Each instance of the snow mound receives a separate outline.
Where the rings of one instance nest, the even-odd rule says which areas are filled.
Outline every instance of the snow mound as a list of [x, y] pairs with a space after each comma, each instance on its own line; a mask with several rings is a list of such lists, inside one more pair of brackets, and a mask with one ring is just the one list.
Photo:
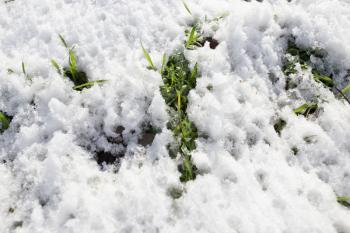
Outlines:
[[[10, 127], [0, 137], [0, 232], [84, 232], [113, 233], [152, 232], [327, 233], [350, 233], [350, 210], [337, 202], [337, 196], [350, 196], [350, 106], [343, 100], [338, 98], [329, 90], [306, 75], [300, 78], [300, 89], [285, 90], [286, 78], [281, 69], [288, 40], [292, 34], [298, 45], [306, 47], [319, 47], [327, 51], [327, 62], [339, 72], [334, 81], [341, 86], [349, 81], [343, 78], [350, 66], [350, 3], [344, 0], [244, 1], [219, 0], [211, 1], [190, 0], [186, 2], [191, 14], [185, 8], [181, 1], [143, 0], [15, 0], [0, 3], [0, 110], [13, 117]], [[203, 24], [205, 32], [220, 42], [214, 50], [207, 44], [194, 50], [186, 50], [185, 55], [192, 65], [197, 62], [201, 74], [196, 87], [189, 94], [188, 115], [201, 133], [191, 159], [200, 172], [195, 180], [181, 184], [176, 162], [168, 156], [167, 145], [172, 139], [172, 133], [165, 127], [169, 118], [166, 105], [159, 90], [162, 80], [160, 73], [147, 69], [140, 42], [147, 48], [156, 66], [161, 66], [163, 53], [169, 54], [183, 46], [186, 29], [195, 17], [203, 21], [224, 16], [214, 24]], [[106, 84], [93, 86], [81, 92], [74, 91], [69, 80], [61, 77], [49, 63], [53, 57], [61, 64], [67, 64], [67, 52], [58, 39], [58, 34], [63, 35], [68, 43], [74, 46], [79, 65], [91, 80], [107, 79]], [[294, 113], [293, 109], [304, 103], [308, 95], [320, 96], [323, 100], [319, 114], [308, 118]], [[144, 127], [150, 124], [162, 130], [149, 145], [142, 145], [139, 140], [145, 135]], [[98, 164], [95, 157], [100, 153], [120, 155], [117, 165]], [[283, 119], [287, 124], [279, 135], [274, 128], [277, 119]], [[33, 82], [25, 79], [21, 69], [22, 61]], [[182, 194], [175, 198], [174, 193]]]

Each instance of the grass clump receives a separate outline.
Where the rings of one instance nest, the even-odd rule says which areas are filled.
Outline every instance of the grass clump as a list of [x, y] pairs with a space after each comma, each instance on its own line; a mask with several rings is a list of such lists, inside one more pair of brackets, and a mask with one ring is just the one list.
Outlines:
[[[327, 71], [323, 68], [318, 66], [312, 62], [312, 57], [319, 60], [321, 63], [326, 64], [325, 58], [327, 54], [325, 51], [319, 48], [303, 48], [298, 46], [295, 42], [295, 38], [292, 37], [288, 42], [288, 46], [286, 52], [289, 56], [285, 61], [282, 67], [282, 71], [286, 76], [286, 84], [285, 89], [287, 90], [292, 89], [298, 87], [297, 82], [294, 81], [292, 75], [297, 73], [297, 64], [304, 70], [311, 68], [312, 78], [317, 82], [322, 83], [324, 87], [333, 90], [334, 86], [333, 75], [332, 73]], [[298, 107], [292, 110], [293, 112], [299, 115], [303, 115], [307, 117], [317, 111], [318, 107], [317, 101], [313, 101], [307, 102]], [[350, 84], [349, 87], [350, 90]]]
[[198, 136], [197, 130], [194, 124], [189, 119], [186, 112], [188, 103], [188, 99], [187, 97], [191, 89], [195, 88], [196, 84], [196, 78], [198, 74], [198, 68], [197, 63], [192, 70], [189, 67], [189, 62], [185, 57], [183, 52], [177, 51], [169, 57], [162, 73], [163, 84], [160, 88], [161, 93], [167, 105], [169, 106], [173, 113], [172, 119], [167, 125], [170, 130], [172, 130], [176, 141], [175, 145], [168, 145], [169, 154], [172, 158], [176, 158], [179, 153], [180, 155], [181, 163], [179, 167], [181, 174], [180, 181], [185, 182], [196, 178], [196, 167], [192, 164], [190, 152], [196, 148], [195, 140]]
[[108, 80], [99, 80], [89, 81], [87, 76], [85, 72], [84, 71], [79, 69], [77, 65], [77, 61], [76, 56], [74, 52], [74, 47], [69, 47], [62, 35], [59, 35], [61, 42], [68, 51], [68, 55], [69, 59], [68, 62], [68, 66], [63, 67], [63, 69], [53, 58], [51, 61], [52, 66], [56, 69], [59, 74], [69, 78], [69, 80], [73, 82], [74, 86], [73, 89], [76, 90], [80, 91], [85, 88], [87, 88], [95, 84], [100, 84], [105, 82]]
[[12, 120], [12, 117], [11, 117], [7, 115], [3, 112], [0, 111], [0, 133], [2, 133], [9, 128], [11, 120]]
[[[181, 174], [180, 181], [184, 182], [195, 179], [196, 175], [196, 167], [192, 164], [190, 152], [196, 148], [195, 140], [198, 136], [197, 129], [193, 123], [189, 119], [186, 112], [188, 104], [188, 95], [191, 89], [195, 88], [196, 84], [196, 79], [198, 75], [198, 67], [197, 63], [191, 70], [189, 62], [185, 57], [184, 52], [177, 50], [167, 58], [166, 54], [163, 55], [162, 61], [162, 65], [160, 69], [160, 73], [162, 77], [163, 83], [160, 87], [160, 91], [166, 103], [169, 107], [171, 115], [171, 119], [167, 125], [168, 129], [172, 130], [175, 140], [175, 144], [169, 144], [167, 147], [170, 157], [174, 159], [180, 155], [180, 164], [178, 168]], [[148, 53], [141, 43], [141, 45], [145, 58], [150, 65], [146, 68], [153, 70], [157, 70]]]
[[294, 88], [289, 85], [291, 81], [289, 76], [298, 72], [296, 67], [298, 63], [303, 70], [309, 69], [307, 67], [312, 67], [312, 74], [315, 81], [323, 83], [327, 87], [333, 88], [333, 79], [331, 74], [315, 66], [311, 61], [311, 57], [313, 56], [322, 60], [325, 58], [326, 54], [323, 49], [317, 48], [304, 48], [298, 47], [296, 43], [294, 37], [288, 41], [288, 46], [286, 52], [292, 57], [285, 61], [282, 67], [282, 70], [285, 75], [288, 76], [286, 86], [286, 90]]
[[[215, 18], [209, 19], [206, 15], [204, 21], [202, 21], [198, 18], [194, 17], [193, 21], [185, 31], [186, 40], [184, 41], [184, 45], [186, 49], [195, 49], [198, 47], [203, 47], [207, 41], [211, 49], [215, 49], [219, 44], [219, 42], [214, 38], [212, 36], [206, 35], [204, 28], [210, 27], [215, 31], [216, 31], [218, 26], [218, 22], [228, 16], [228, 12], [223, 14]], [[192, 15], [192, 14], [187, 5], [184, 2], [184, 6], [187, 12]]]

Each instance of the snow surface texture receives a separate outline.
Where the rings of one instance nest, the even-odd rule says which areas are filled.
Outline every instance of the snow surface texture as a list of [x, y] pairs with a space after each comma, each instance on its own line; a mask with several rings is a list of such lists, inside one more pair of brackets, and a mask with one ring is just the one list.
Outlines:
[[[160, 66], [162, 53], [170, 53], [183, 45], [184, 31], [192, 19], [180, 1], [152, 0], [17, 0], [0, 4], [0, 110], [14, 116], [10, 127], [0, 137], [0, 232], [57, 232], [136, 233], [143, 232], [284, 233], [350, 233], [350, 210], [336, 202], [336, 196], [350, 196], [350, 106], [309, 77], [304, 77], [301, 84], [308, 92], [300, 90], [284, 91], [285, 78], [280, 69], [289, 34], [293, 34], [298, 44], [307, 47], [317, 46], [326, 49], [328, 62], [343, 72], [350, 66], [350, 3], [338, 0], [259, 1], [213, 0], [194, 0], [187, 3], [193, 15], [202, 19], [206, 16], [212, 18], [228, 13], [215, 27], [208, 25], [205, 31], [221, 42], [214, 51], [208, 45], [185, 53], [192, 65], [198, 62], [201, 76], [197, 81], [197, 88], [191, 91], [188, 114], [200, 131], [208, 135], [208, 139], [198, 138], [197, 148], [192, 157], [201, 174], [193, 181], [181, 185], [175, 161], [169, 158], [166, 147], [173, 134], [165, 128], [168, 117], [165, 104], [159, 91], [162, 80], [158, 72], [146, 69], [147, 63], [142, 54], [140, 39], [149, 51], [156, 65]], [[91, 80], [108, 79], [108, 83], [78, 92], [72, 90], [72, 83], [58, 75], [49, 63], [52, 57], [62, 64], [67, 63], [67, 55], [57, 36], [58, 32], [63, 35], [69, 44], [74, 45], [80, 67], [85, 70]], [[307, 118], [293, 114], [292, 109], [303, 103], [306, 95], [319, 95], [326, 100], [318, 117]], [[96, 151], [116, 152], [126, 150], [118, 172], [110, 166], [102, 170], [93, 158]], [[144, 147], [136, 143], [146, 121], [162, 129], [150, 146]], [[126, 141], [126, 149], [120, 148], [107, 139], [116, 136], [115, 129], [121, 125], [125, 128], [123, 135]], [[273, 124], [280, 116], [288, 122], [280, 137], [274, 130]], [[33, 77], [32, 83], [25, 80], [20, 68], [22, 60]], [[175, 187], [185, 190], [182, 197], [174, 200], [168, 192]], [[339, 84], [347, 83], [340, 76], [335, 78]], [[298, 156], [293, 155], [292, 147], [298, 147]], [[312, 137], [312, 143], [305, 142], [305, 137]], [[7, 68], [13, 69], [15, 74], [7, 74]], [[276, 81], [271, 82], [271, 73]]]

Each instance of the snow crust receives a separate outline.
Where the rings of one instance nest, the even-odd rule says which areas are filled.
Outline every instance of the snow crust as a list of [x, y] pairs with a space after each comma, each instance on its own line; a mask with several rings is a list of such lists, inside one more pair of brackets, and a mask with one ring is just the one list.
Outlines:
[[[10, 127], [0, 137], [0, 232], [135, 233], [177, 232], [250, 233], [350, 233], [350, 210], [336, 202], [336, 196], [350, 196], [350, 106], [345, 102], [335, 98], [331, 92], [305, 74], [300, 80], [302, 88], [292, 91], [284, 90], [285, 78], [281, 70], [282, 60], [289, 35], [294, 34], [297, 44], [307, 47], [318, 46], [328, 51], [327, 61], [339, 70], [336, 82], [344, 85], [343, 75], [349, 67], [350, 55], [350, 5], [348, 1], [334, 0], [257, 1], [209, 0], [192, 0], [187, 2], [193, 16], [189, 15], [181, 1], [151, 0], [17, 0], [0, 4], [0, 110], [14, 116]], [[147, 63], [143, 56], [140, 40], [149, 51], [156, 65], [160, 66], [163, 52], [169, 54], [183, 45], [184, 31], [194, 16], [201, 19], [218, 17], [224, 14], [229, 15], [214, 25], [205, 25], [206, 32], [221, 42], [215, 50], [206, 46], [185, 53], [193, 65], [198, 62], [201, 76], [197, 81], [197, 88], [191, 91], [188, 112], [190, 118], [207, 138], [199, 137], [192, 157], [201, 174], [193, 181], [181, 184], [175, 161], [169, 158], [166, 147], [173, 135], [165, 128], [168, 117], [165, 104], [158, 89], [162, 82], [159, 73], [146, 69]], [[54, 57], [61, 64], [67, 63], [66, 51], [58, 39], [57, 34], [62, 34], [70, 45], [74, 44], [80, 67], [84, 69], [92, 80], [109, 79], [108, 83], [78, 92], [72, 90], [72, 83], [58, 75], [49, 60]], [[96, 151], [118, 152], [123, 150], [107, 139], [116, 135], [115, 128], [124, 126], [123, 136], [127, 142], [126, 153], [117, 172], [112, 166], [101, 169], [93, 158]], [[305, 102], [309, 95], [320, 95], [325, 101], [319, 116], [307, 119], [293, 114], [292, 109]], [[142, 132], [142, 125], [149, 122], [162, 129], [150, 146], [144, 147], [136, 143]], [[273, 125], [280, 116], [288, 123], [280, 136], [275, 132]], [[21, 61], [34, 79], [30, 84], [21, 73]], [[173, 188], [183, 190], [182, 197], [174, 200], [169, 193]], [[7, 74], [7, 68], [13, 69], [16, 74]], [[293, 147], [298, 147], [298, 155], [293, 155]], [[311, 137], [311, 143], [304, 140]]]

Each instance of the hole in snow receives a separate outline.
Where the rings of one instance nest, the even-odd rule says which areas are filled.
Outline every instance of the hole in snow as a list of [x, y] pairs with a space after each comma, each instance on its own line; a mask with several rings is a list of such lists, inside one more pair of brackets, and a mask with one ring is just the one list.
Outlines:
[[263, 191], [266, 191], [267, 189], [267, 184], [266, 179], [267, 175], [265, 171], [261, 170], [258, 170], [258, 172], [257, 170], [255, 174], [256, 178], [256, 179], [261, 186]]

